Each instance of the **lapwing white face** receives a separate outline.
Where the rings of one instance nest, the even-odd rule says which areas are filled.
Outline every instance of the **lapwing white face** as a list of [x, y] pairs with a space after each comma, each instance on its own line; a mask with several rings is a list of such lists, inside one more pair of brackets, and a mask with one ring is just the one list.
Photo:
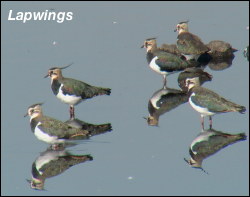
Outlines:
[[178, 33], [179, 34], [183, 32], [188, 32], [188, 26], [187, 22], [183, 22], [178, 24], [177, 23], [176, 29], [173, 31], [177, 31]]
[[187, 78], [185, 82], [185, 86], [189, 88], [188, 89], [189, 91], [192, 87], [196, 86], [199, 86], [200, 85], [199, 78], [200, 77], [196, 77], [194, 78]]
[[57, 68], [53, 68], [49, 69], [48, 73], [49, 74], [44, 77], [48, 77], [49, 76], [52, 80], [57, 79], [62, 76], [61, 69]]
[[190, 158], [189, 163], [192, 167], [199, 168], [201, 168], [201, 162], [196, 161], [192, 158]]
[[42, 190], [44, 189], [44, 181], [39, 179], [37, 179], [33, 177], [32, 176], [32, 180], [26, 180], [30, 183], [30, 187], [33, 189]]
[[54, 67], [49, 69], [48, 73], [44, 78], [50, 77], [52, 80], [53, 82], [53, 79], [57, 79], [62, 77], [62, 74], [61, 69], [64, 69], [72, 65], [74, 63], [72, 63], [68, 65], [63, 67]]
[[148, 125], [153, 126], [158, 126], [158, 119], [155, 117], [149, 115], [146, 119], [148, 124]]
[[144, 41], [144, 45], [140, 48], [146, 48], [147, 53], [148, 52], [152, 50], [153, 46], [157, 45], [156, 44], [156, 40], [154, 39], [148, 39]]
[[28, 108], [28, 113], [24, 116], [29, 115], [31, 119], [32, 119], [42, 114], [42, 112], [41, 105], [39, 104], [35, 104], [37, 105], [34, 105]]

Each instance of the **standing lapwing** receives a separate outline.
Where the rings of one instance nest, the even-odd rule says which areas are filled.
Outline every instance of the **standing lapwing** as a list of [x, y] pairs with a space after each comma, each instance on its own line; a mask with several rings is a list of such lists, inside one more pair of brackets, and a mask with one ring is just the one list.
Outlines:
[[201, 169], [204, 171], [202, 167], [202, 163], [204, 159], [214, 154], [227, 146], [237, 142], [240, 141], [246, 140], [247, 137], [246, 137], [245, 133], [233, 134], [226, 133], [212, 129], [208, 129], [210, 130], [202, 130], [202, 131], [192, 142], [189, 148], [189, 153], [191, 157], [189, 160], [185, 159], [184, 160], [192, 167]]
[[102, 131], [99, 133], [94, 132], [94, 135], [92, 132], [85, 129], [79, 128], [74, 127], [68, 124], [47, 116], [44, 116], [42, 112], [42, 108], [41, 107], [42, 103], [37, 103], [39, 104], [34, 104], [29, 107], [28, 110], [27, 115], [26, 113], [25, 118], [28, 114], [30, 117], [30, 126], [32, 131], [36, 137], [40, 140], [52, 145], [52, 148], [58, 148], [59, 145], [63, 145], [67, 142], [71, 140], [87, 139], [92, 136], [106, 132], [108, 130]]
[[150, 68], [156, 72], [162, 75], [163, 75], [163, 80], [164, 88], [166, 85], [166, 76], [173, 73], [184, 70], [186, 68], [199, 66], [199, 63], [194, 61], [189, 61], [183, 60], [180, 56], [167, 52], [160, 48], [157, 48], [156, 38], [150, 38], [145, 40], [143, 46], [140, 48], [146, 48], [147, 53], [146, 58]]
[[201, 122], [203, 130], [204, 128], [204, 118], [205, 116], [209, 116], [210, 124], [210, 128], [212, 128], [212, 116], [216, 114], [230, 112], [239, 112], [243, 114], [246, 110], [247, 109], [243, 106], [239, 105], [227, 100], [216, 93], [206, 88], [200, 86], [199, 79], [200, 78], [196, 77], [191, 79], [189, 78], [186, 79], [186, 85], [188, 88], [189, 102], [192, 107], [198, 112], [201, 114]]
[[187, 58], [185, 59], [193, 59], [198, 60], [201, 55], [206, 53], [210, 50], [202, 41], [198, 36], [193, 34], [189, 32], [188, 27], [188, 21], [178, 23], [174, 31], [178, 31], [177, 42], [177, 47], [180, 52]]
[[49, 76], [51, 79], [51, 87], [54, 94], [59, 99], [63, 102], [70, 105], [70, 119], [74, 119], [75, 117], [74, 110], [74, 106], [78, 104], [82, 101], [86, 99], [89, 99], [95, 96], [102, 95], [110, 95], [111, 93], [111, 89], [109, 88], [105, 88], [92, 86], [84, 82], [75, 79], [63, 77], [62, 72], [61, 70], [66, 68], [73, 64], [63, 67], [54, 67], [50, 69], [49, 69], [48, 73], [45, 77], [45, 78]]

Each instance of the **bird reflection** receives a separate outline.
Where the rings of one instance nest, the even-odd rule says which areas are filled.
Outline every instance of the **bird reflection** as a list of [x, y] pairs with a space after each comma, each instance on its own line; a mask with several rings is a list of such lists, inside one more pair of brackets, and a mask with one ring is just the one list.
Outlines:
[[194, 139], [189, 148], [189, 153], [191, 157], [189, 160], [185, 159], [186, 162], [192, 167], [201, 169], [204, 171], [202, 167], [202, 163], [204, 159], [214, 154], [223, 148], [239, 141], [246, 140], [247, 136], [246, 137], [245, 133], [233, 134], [226, 133], [221, 131], [217, 131], [213, 129], [208, 129], [210, 130], [202, 130], [202, 132]]
[[249, 46], [247, 46], [244, 50], [243, 54], [244, 56], [245, 57], [246, 57], [249, 62]]
[[44, 190], [45, 180], [48, 178], [56, 176], [63, 173], [64, 172], [71, 167], [78, 164], [84, 163], [84, 162], [93, 160], [93, 157], [90, 155], [74, 155], [64, 149], [60, 150], [56, 150], [48, 149], [40, 154], [40, 156], [33, 162], [32, 167], [32, 175], [31, 180], [26, 180], [30, 183], [30, 187], [33, 189], [40, 190]]
[[168, 88], [169, 87], [165, 87], [155, 92], [150, 99], [148, 103], [148, 106], [149, 116], [146, 118], [148, 125], [153, 126], [158, 126], [159, 121], [159, 117], [165, 113], [171, 110], [188, 101], [188, 94], [180, 90]]
[[208, 63], [208, 67], [212, 70], [218, 71], [223, 70], [229, 68], [232, 64], [234, 57], [235, 57], [233, 53], [232, 56], [223, 57], [219, 56], [218, 57], [215, 53], [212, 57], [212, 60]]
[[211, 81], [212, 79], [212, 75], [208, 73], [203, 71], [202, 69], [198, 68], [188, 68], [179, 74], [177, 81], [178, 79], [178, 84], [179, 86], [182, 90], [187, 92], [188, 90], [187, 86], [186, 88], [186, 83], [185, 83], [187, 78], [191, 78], [198, 77], [200, 85], [201, 85], [207, 81]]
[[87, 130], [91, 133], [91, 137], [92, 136], [104, 133], [110, 131], [112, 131], [112, 127], [111, 123], [101, 124], [98, 125], [96, 124], [87, 123], [87, 122], [77, 119], [70, 119], [65, 122], [65, 123], [73, 127], [78, 128], [85, 130]]

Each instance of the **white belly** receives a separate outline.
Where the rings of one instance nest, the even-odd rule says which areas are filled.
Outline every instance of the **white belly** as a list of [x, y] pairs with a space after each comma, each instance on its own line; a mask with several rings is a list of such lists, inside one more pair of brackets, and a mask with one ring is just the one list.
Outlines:
[[198, 106], [193, 103], [191, 99], [191, 97], [195, 95], [195, 93], [191, 93], [193, 94], [189, 97], [189, 102], [192, 107], [198, 112], [202, 114], [202, 116], [211, 116], [217, 114], [213, 112], [209, 112], [207, 108], [205, 107]]
[[79, 96], [69, 95], [68, 94], [64, 95], [61, 90], [61, 87], [64, 85], [61, 85], [60, 89], [59, 87], [59, 91], [57, 95], [56, 95], [58, 99], [62, 100], [61, 101], [70, 105], [75, 105], [81, 102], [82, 100], [83, 99]]
[[38, 128], [38, 125], [42, 124], [39, 122], [35, 128], [34, 133], [35, 136], [40, 140], [50, 144], [61, 143], [65, 142], [64, 141], [63, 139], [59, 139], [55, 136], [51, 136], [46, 133], [45, 133]]
[[166, 75], [168, 73], [165, 71], [161, 71], [159, 66], [156, 64], [155, 65], [155, 60], [159, 57], [155, 56], [157, 57], [154, 57], [151, 61], [149, 65], [150, 68], [156, 72], [163, 75]]

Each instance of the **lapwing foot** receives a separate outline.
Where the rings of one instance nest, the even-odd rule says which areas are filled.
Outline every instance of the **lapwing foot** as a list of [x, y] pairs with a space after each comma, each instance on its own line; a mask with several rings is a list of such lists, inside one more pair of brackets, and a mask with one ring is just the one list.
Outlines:
[[52, 144], [51, 146], [51, 150], [57, 151], [62, 150], [64, 150], [64, 145], [62, 144]]
[[204, 130], [204, 117], [201, 117], [201, 122], [202, 130]]
[[209, 128], [212, 129], [212, 118], [213, 117], [209, 116]]
[[163, 88], [166, 89], [167, 87], [167, 80], [165, 74], [163, 77]]
[[165, 83], [163, 86], [163, 89], [167, 89], [167, 87]]
[[70, 106], [70, 120], [74, 120], [75, 119], [74, 108], [73, 106]]

